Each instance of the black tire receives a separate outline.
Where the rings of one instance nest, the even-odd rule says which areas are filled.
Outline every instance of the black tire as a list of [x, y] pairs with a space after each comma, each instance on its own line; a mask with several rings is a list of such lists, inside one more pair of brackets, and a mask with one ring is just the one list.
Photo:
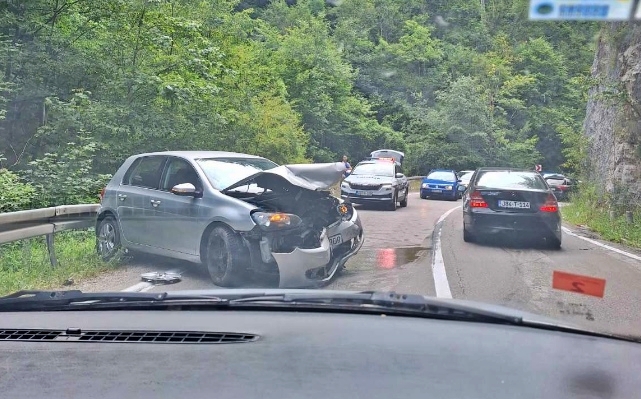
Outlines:
[[420, 193], [420, 198], [423, 199], [427, 199], [427, 195], [426, 195], [422, 193]]
[[548, 248], [556, 250], [560, 250], [561, 249], [562, 243], [560, 239], [553, 235], [551, 235], [545, 238]]
[[96, 233], [96, 250], [98, 254], [103, 261], [109, 261], [117, 254], [121, 247], [120, 230], [119, 224], [113, 216], [106, 216], [99, 224]]
[[249, 254], [240, 237], [228, 228], [219, 226], [212, 229], [207, 238], [205, 245], [205, 254], [204, 258], [210, 277], [214, 284], [224, 287], [236, 287], [242, 283], [242, 277], [249, 262]]
[[464, 223], [463, 228], [463, 238], [464, 242], [474, 242], [475, 240], [475, 239], [474, 235], [470, 232], [469, 232]]
[[408, 189], [406, 189], [404, 198], [401, 202], [400, 200], [400, 207], [407, 207], [408, 203], [408, 199], [409, 193]]
[[392, 199], [391, 203], [388, 204], [388, 209], [391, 211], [396, 211], [397, 207], [398, 199], [398, 192], [395, 192]]

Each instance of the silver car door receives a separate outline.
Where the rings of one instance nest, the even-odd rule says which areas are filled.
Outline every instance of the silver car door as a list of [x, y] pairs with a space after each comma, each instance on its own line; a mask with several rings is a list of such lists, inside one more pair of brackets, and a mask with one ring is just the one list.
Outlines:
[[167, 156], [145, 156], [135, 161], [125, 175], [117, 193], [117, 210], [122, 234], [125, 240], [134, 244], [154, 246], [154, 238], [148, 227], [149, 219], [153, 212], [150, 205], [151, 194], [157, 191], [160, 183], [160, 179]]
[[[150, 229], [155, 232], [158, 238], [157, 243], [161, 248], [191, 255], [197, 255], [199, 248], [203, 222], [209, 220], [212, 209], [203, 205], [203, 183], [195, 169], [187, 160], [177, 157], [170, 157], [161, 180], [160, 190], [150, 199], [154, 212], [149, 225]], [[175, 185], [191, 182], [200, 194], [195, 196], [186, 196], [173, 194], [171, 190]]]

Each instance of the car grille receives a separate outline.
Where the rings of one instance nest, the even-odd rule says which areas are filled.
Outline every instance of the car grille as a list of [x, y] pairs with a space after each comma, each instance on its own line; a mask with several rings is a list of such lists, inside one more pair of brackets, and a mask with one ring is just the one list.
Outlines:
[[210, 344], [250, 342], [258, 339], [258, 335], [239, 333], [201, 332], [195, 331], [127, 331], [93, 330], [86, 330], [74, 329], [60, 330], [0, 329], [0, 341], [37, 341], [41, 342], [62, 341], [86, 342], [155, 343], [173, 343]]
[[357, 190], [378, 190], [380, 189], [382, 185], [378, 184], [350, 184], [350, 188]]
[[453, 186], [453, 184], [428, 184], [427, 188], [434, 189], [444, 189], [448, 186]]

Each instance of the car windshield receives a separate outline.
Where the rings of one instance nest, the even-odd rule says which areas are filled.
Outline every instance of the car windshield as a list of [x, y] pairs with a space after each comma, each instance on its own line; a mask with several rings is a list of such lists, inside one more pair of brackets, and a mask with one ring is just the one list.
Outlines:
[[[384, 291], [470, 301], [478, 306], [499, 305], [589, 329], [641, 336], [641, 237], [641, 1], [565, 0], [5, 0], [0, 1], [0, 295], [26, 290], [138, 291], [153, 292], [214, 289]], [[25, 324], [40, 325], [37, 316], [25, 315]]]
[[453, 182], [457, 180], [456, 176], [453, 172], [441, 171], [431, 172], [427, 177], [427, 179], [439, 180], [444, 181]]
[[546, 188], [542, 178], [538, 174], [531, 172], [496, 171], [490, 171], [488, 172], [480, 172], [479, 176], [476, 180], [474, 187], [488, 189], [528, 189], [545, 190]]
[[273, 162], [266, 159], [256, 158], [214, 158], [212, 159], [200, 159], [197, 161], [212, 185], [218, 190], [222, 190], [241, 180], [258, 172], [274, 168], [278, 165]]
[[360, 164], [355, 167], [352, 172], [353, 175], [370, 175], [388, 177], [394, 177], [394, 167], [391, 163], [383, 162], [377, 162], [375, 163], [368, 163]]

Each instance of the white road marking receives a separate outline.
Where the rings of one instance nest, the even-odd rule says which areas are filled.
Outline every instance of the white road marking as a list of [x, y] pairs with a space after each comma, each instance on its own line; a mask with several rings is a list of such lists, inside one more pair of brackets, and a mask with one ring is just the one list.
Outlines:
[[641, 261], [641, 256], [636, 255], [622, 250], [602, 243], [597, 241], [580, 235], [573, 232], [569, 229], [565, 227], [562, 227], [563, 232], [569, 235], [573, 236], [591, 243], [592, 244], [606, 249], [638, 261]]
[[[145, 292], [150, 290], [156, 286], [152, 283], [150, 282], [143, 281], [122, 290], [120, 291], [123, 292]], [[174, 269], [172, 270], [168, 270], [164, 272], [167, 273], [171, 273], [182, 274], [183, 272], [182, 270]]]
[[447, 277], [443, 258], [441, 248], [441, 239], [442, 223], [446, 217], [456, 210], [461, 208], [460, 205], [449, 210], [440, 216], [435, 226], [437, 230], [433, 245], [432, 271], [435, 285], [436, 297], [451, 299], [452, 295]]

